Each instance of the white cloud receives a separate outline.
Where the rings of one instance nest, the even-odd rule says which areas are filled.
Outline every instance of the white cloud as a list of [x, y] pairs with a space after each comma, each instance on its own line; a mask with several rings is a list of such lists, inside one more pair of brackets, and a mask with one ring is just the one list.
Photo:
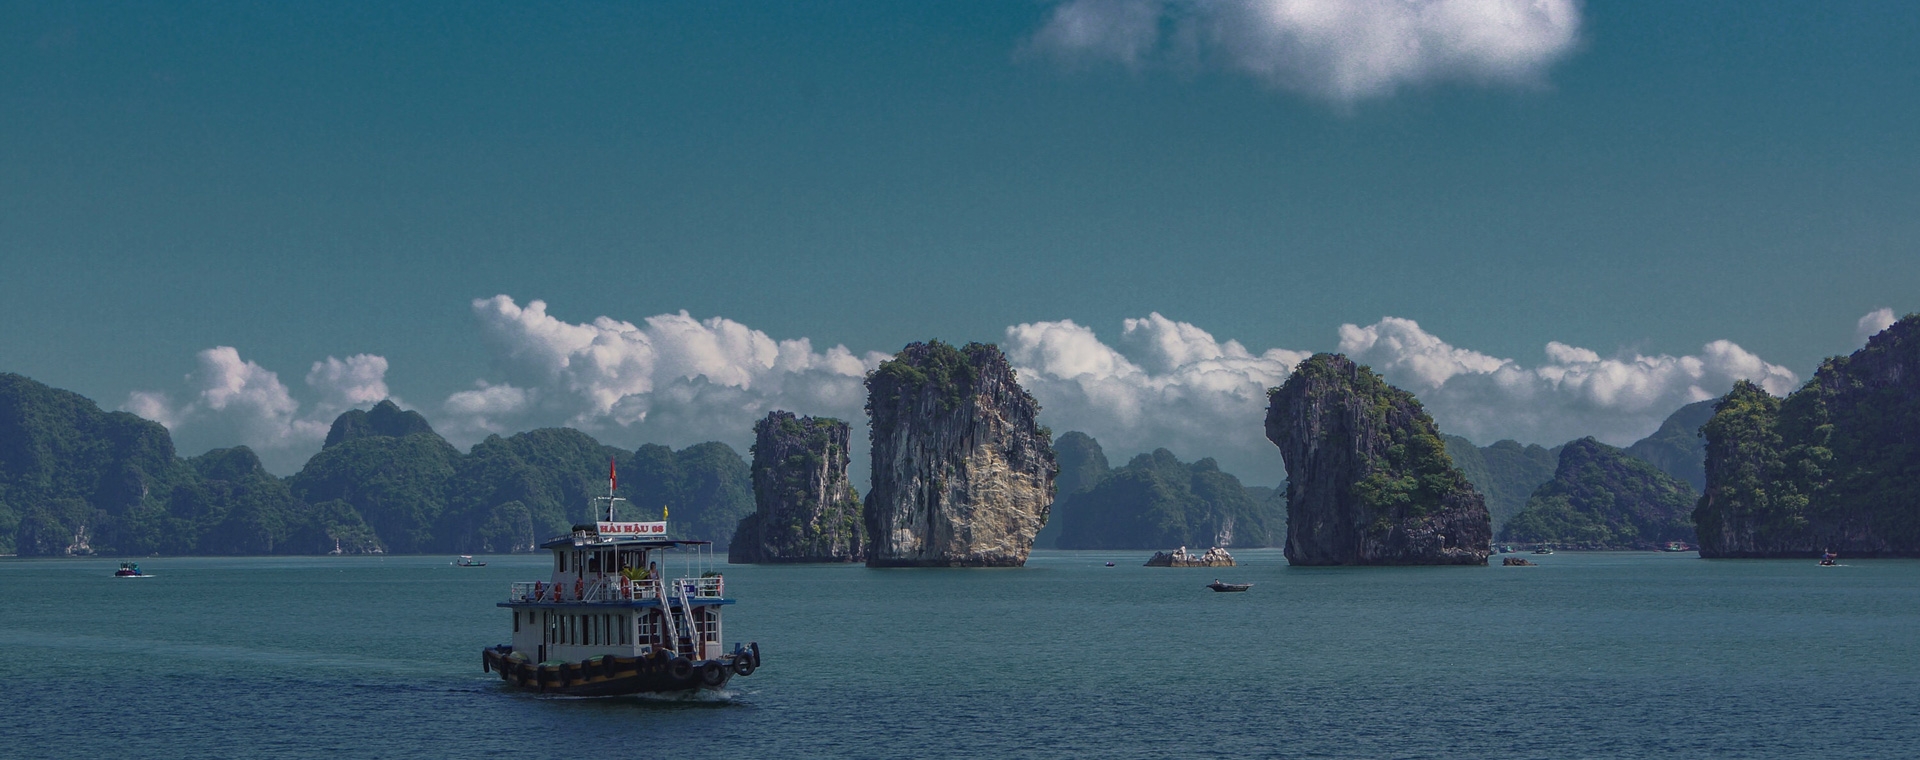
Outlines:
[[1109, 60], [1134, 68], [1166, 58], [1202, 65], [1217, 65], [1247, 73], [1273, 85], [1345, 102], [1390, 94], [1398, 87], [1443, 80], [1532, 84], [1541, 80], [1547, 68], [1576, 49], [1581, 19], [1579, 0], [1067, 0], [1058, 4], [1031, 42], [1036, 49], [1070, 60]]
[[1893, 325], [1898, 319], [1891, 308], [1880, 308], [1864, 315], [1858, 320], [1856, 337], [1863, 343], [1869, 338]]
[[342, 360], [333, 357], [314, 363], [305, 381], [323, 397], [317, 404], [305, 410], [276, 373], [242, 357], [235, 347], [217, 346], [196, 353], [196, 369], [183, 378], [190, 389], [190, 400], [176, 405], [165, 391], [132, 391], [122, 409], [163, 424], [174, 434], [179, 452], [191, 456], [207, 449], [244, 444], [255, 450], [269, 470], [283, 474], [297, 469], [322, 443], [334, 416], [350, 407], [371, 403], [387, 397], [384, 376], [388, 363], [383, 357], [361, 354]]
[[337, 413], [346, 409], [374, 404], [390, 396], [384, 377], [389, 364], [384, 357], [368, 354], [357, 354], [342, 360], [331, 356], [312, 365], [305, 381], [307, 385], [323, 393], [319, 408]]
[[438, 418], [449, 437], [465, 443], [491, 432], [507, 433], [545, 425], [567, 425], [598, 434], [611, 434], [623, 444], [643, 441], [682, 445], [717, 439], [742, 448], [750, 442], [753, 423], [773, 409], [844, 418], [857, 425], [864, 419], [864, 375], [887, 356], [878, 353], [859, 358], [841, 345], [817, 352], [807, 338], [780, 341], [724, 317], [698, 321], [685, 312], [652, 316], [637, 324], [603, 316], [586, 323], [568, 323], [549, 314], [544, 301], [533, 300], [522, 306], [506, 294], [471, 302], [502, 379], [478, 381], [476, 388], [449, 395]]
[[1309, 352], [1274, 349], [1255, 355], [1233, 339], [1221, 343], [1203, 329], [1153, 313], [1146, 318], [1125, 320], [1120, 342], [1124, 352], [1101, 341], [1093, 330], [1068, 320], [1020, 324], [1007, 329], [1002, 345], [1023, 384], [1042, 405], [1042, 421], [1057, 431], [1080, 430], [1098, 439], [1116, 466], [1134, 453], [1165, 447], [1188, 459], [1212, 455], [1228, 470], [1256, 484], [1278, 482], [1282, 473], [1280, 460], [1262, 432], [1266, 389], [1281, 382]]
[[1445, 432], [1463, 435], [1482, 445], [1505, 437], [1551, 445], [1587, 435], [1621, 446], [1648, 435], [1678, 406], [1723, 395], [1736, 380], [1750, 379], [1776, 394], [1785, 394], [1798, 386], [1797, 376], [1786, 368], [1768, 363], [1730, 341], [1718, 340], [1704, 345], [1697, 356], [1633, 355], [1607, 358], [1592, 350], [1550, 341], [1545, 348], [1545, 361], [1534, 368], [1452, 346], [1409, 320], [1388, 317], [1371, 326], [1342, 325], [1341, 350], [1359, 362], [1373, 366], [1391, 382], [1415, 393]]

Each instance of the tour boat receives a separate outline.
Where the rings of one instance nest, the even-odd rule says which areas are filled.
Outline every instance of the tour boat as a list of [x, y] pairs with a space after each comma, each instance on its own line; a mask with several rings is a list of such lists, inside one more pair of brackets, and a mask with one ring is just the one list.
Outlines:
[[478, 562], [474, 561], [472, 555], [460, 555], [457, 560], [452, 563], [456, 567], [484, 567], [488, 564], [483, 561]]
[[710, 542], [668, 538], [666, 522], [615, 522], [615, 474], [610, 466], [609, 496], [595, 498], [596, 514], [605, 514], [605, 521], [573, 527], [571, 534], [551, 539], [541, 546], [553, 553], [553, 565], [548, 580], [513, 583], [507, 600], [496, 605], [512, 612], [513, 643], [483, 649], [483, 669], [493, 671], [509, 684], [538, 692], [580, 696], [605, 696], [721, 689], [735, 676], [750, 676], [762, 663], [757, 642], [723, 649], [721, 611], [735, 602], [725, 597], [725, 578], [709, 569], [713, 561]]
[[1216, 579], [1205, 587], [1217, 592], [1245, 592], [1254, 584], [1250, 583], [1240, 584], [1224, 583]]
[[131, 562], [121, 562], [119, 568], [114, 574], [115, 577], [128, 578], [141, 578], [152, 577], [152, 575], [142, 572], [137, 563]]

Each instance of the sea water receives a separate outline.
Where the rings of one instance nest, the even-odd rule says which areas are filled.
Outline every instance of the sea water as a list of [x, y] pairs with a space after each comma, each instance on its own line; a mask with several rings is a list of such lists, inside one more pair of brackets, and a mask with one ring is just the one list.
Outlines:
[[[546, 557], [486, 557], [487, 568], [453, 568], [446, 557], [156, 558], [141, 561], [152, 579], [113, 579], [110, 560], [0, 560], [0, 757], [220, 757], [1076, 757], [1527, 758], [1620, 757], [1861, 758], [1920, 755], [1920, 561], [1855, 559], [1836, 569], [1806, 561], [1705, 561], [1690, 553], [1565, 553], [1534, 557], [1539, 567], [1289, 568], [1277, 550], [1240, 551], [1241, 567], [1213, 569], [1142, 568], [1147, 552], [1036, 552], [1026, 568], [985, 570], [869, 569], [858, 566], [727, 566], [726, 642], [758, 641], [765, 667], [709, 699], [544, 697], [511, 689], [480, 669], [480, 648], [509, 641], [510, 616], [497, 606], [512, 581], [544, 577]], [[1255, 584], [1248, 593], [1218, 594], [1202, 587], [1214, 579]]]

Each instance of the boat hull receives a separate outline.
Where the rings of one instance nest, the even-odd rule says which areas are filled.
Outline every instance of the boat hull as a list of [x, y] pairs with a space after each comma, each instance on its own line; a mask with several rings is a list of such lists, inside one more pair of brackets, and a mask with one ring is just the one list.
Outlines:
[[583, 661], [554, 665], [539, 665], [512, 657], [512, 647], [502, 645], [483, 650], [483, 669], [496, 673], [508, 684], [531, 691], [572, 696], [613, 696], [648, 693], [666, 693], [721, 689], [734, 677], [750, 675], [761, 664], [757, 645], [713, 660], [697, 661], [680, 660], [686, 664], [676, 665], [674, 658], [605, 656]]

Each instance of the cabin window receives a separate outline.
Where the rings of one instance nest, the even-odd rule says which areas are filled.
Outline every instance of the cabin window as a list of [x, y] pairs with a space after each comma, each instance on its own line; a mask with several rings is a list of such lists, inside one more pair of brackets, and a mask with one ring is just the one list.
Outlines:
[[520, 630], [520, 621], [521, 615], [517, 610], [513, 612], [513, 632], [517, 634]]
[[567, 570], [566, 553], [562, 552], [556, 552], [557, 571], [564, 574]]

